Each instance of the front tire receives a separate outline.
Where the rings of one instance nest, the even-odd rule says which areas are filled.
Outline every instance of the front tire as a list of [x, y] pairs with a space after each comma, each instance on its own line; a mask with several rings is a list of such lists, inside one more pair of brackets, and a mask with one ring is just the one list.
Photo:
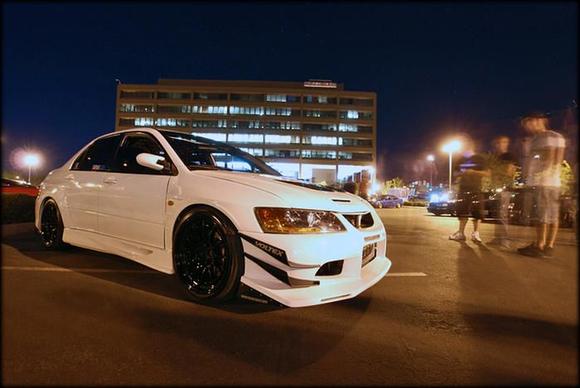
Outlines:
[[52, 199], [48, 199], [44, 204], [42, 208], [40, 227], [40, 233], [43, 245], [47, 249], [61, 249], [65, 245], [62, 239], [64, 228], [61, 215], [59, 211], [57, 203]]
[[199, 303], [217, 303], [232, 299], [238, 292], [240, 285], [240, 279], [243, 274], [244, 260], [242, 244], [235, 227], [225, 216], [212, 208], [203, 206], [194, 208], [184, 215], [177, 224], [174, 239], [173, 259], [176, 276], [182, 285], [188, 298]]

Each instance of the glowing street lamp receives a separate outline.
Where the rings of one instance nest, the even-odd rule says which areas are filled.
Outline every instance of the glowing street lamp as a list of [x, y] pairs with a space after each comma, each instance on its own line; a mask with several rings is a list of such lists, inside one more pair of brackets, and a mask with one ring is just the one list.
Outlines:
[[458, 140], [452, 140], [444, 145], [442, 148], [443, 151], [448, 153], [449, 155], [449, 191], [451, 191], [452, 179], [452, 158], [453, 152], [456, 152], [460, 150], [462, 145], [460, 141]]
[[39, 154], [33, 153], [27, 153], [22, 156], [22, 162], [23, 166], [28, 168], [28, 182], [30, 185], [31, 181], [31, 173], [32, 169], [37, 167], [40, 166], [41, 160], [41, 158]]
[[433, 167], [434, 162], [435, 158], [434, 155], [430, 154], [426, 156], [426, 159], [429, 163], [430, 161], [430, 187], [432, 187], [432, 183]]

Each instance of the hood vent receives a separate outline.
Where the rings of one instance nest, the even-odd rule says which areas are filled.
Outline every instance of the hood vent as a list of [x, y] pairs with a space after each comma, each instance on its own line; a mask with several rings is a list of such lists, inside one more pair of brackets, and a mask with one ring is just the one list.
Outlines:
[[352, 201], [349, 199], [341, 199], [333, 198], [332, 201], [340, 203], [349, 203]]

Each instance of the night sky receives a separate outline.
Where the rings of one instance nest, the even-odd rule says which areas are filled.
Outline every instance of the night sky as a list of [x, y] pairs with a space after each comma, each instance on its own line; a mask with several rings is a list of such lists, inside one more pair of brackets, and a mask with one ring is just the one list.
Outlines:
[[[2, 125], [3, 169], [10, 168], [10, 151], [18, 147], [36, 147], [45, 154], [50, 168], [58, 167], [90, 139], [114, 129], [115, 77], [126, 83], [154, 83], [160, 78], [302, 81], [312, 78], [331, 79], [345, 84], [345, 89], [377, 91], [378, 96], [378, 151], [383, 162], [379, 168], [384, 177], [407, 174], [407, 164], [431, 151], [437, 152], [444, 136], [457, 131], [475, 134], [484, 149], [492, 135], [505, 131], [504, 124], [531, 110], [553, 110], [568, 107], [577, 97], [577, 5], [573, 3], [478, 3], [460, 5], [440, 3], [219, 3], [200, 3], [106, 3], [102, 4], [33, 3], [3, 4]], [[444, 170], [444, 155], [436, 153]]]

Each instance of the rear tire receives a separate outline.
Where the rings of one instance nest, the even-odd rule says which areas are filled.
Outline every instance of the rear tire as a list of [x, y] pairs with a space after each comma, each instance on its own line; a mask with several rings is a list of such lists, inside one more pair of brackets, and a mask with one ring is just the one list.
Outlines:
[[176, 276], [183, 287], [186, 295], [189, 299], [199, 303], [217, 303], [229, 300], [236, 296], [240, 287], [240, 279], [244, 271], [244, 258], [242, 244], [236, 228], [227, 217], [212, 208], [205, 206], [201, 206], [193, 209], [180, 218], [175, 228], [173, 248], [173, 259]]
[[52, 199], [48, 199], [44, 204], [42, 208], [40, 223], [40, 233], [43, 245], [47, 249], [55, 250], [63, 248], [65, 244], [62, 239], [64, 228], [61, 215], [59, 211], [57, 203]]

